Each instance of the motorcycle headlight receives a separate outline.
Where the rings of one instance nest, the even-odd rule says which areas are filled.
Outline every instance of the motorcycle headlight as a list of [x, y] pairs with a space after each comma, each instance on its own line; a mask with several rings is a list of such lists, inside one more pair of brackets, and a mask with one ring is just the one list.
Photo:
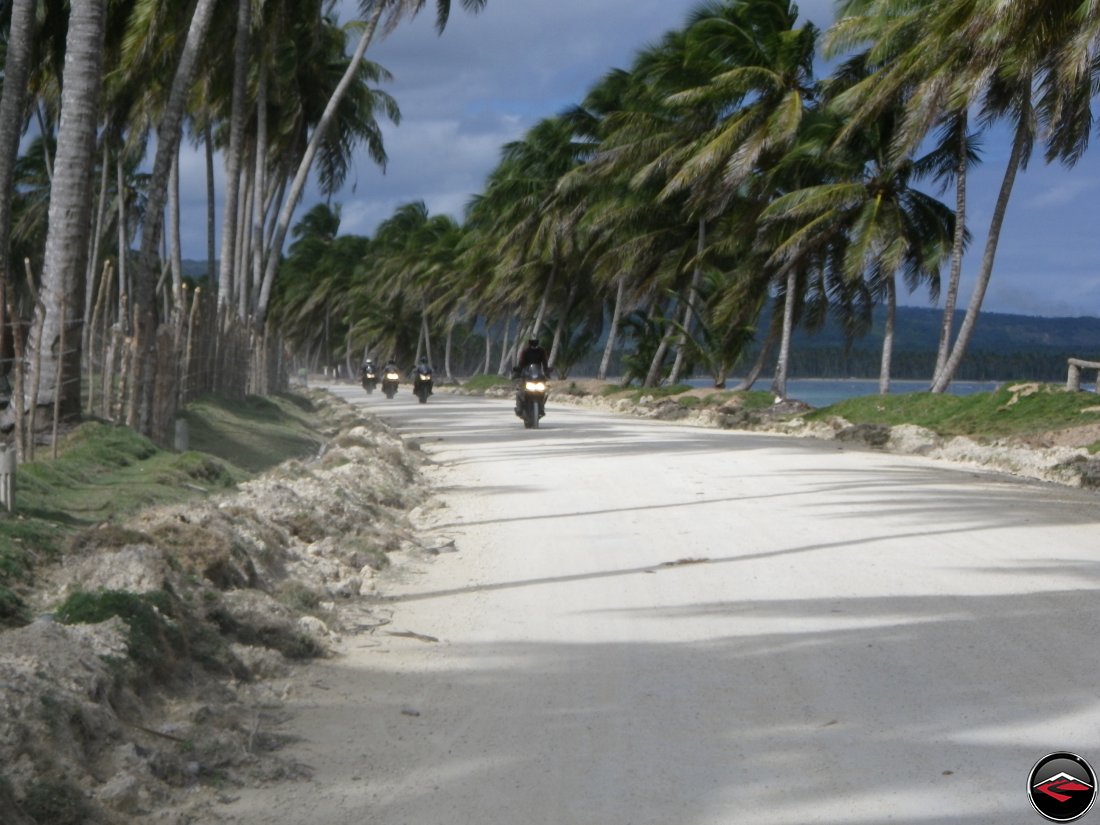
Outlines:
[[533, 382], [529, 381], [525, 383], [525, 391], [532, 392], [541, 393], [546, 391], [546, 384], [543, 382]]
[[430, 380], [431, 377], [429, 375], [419, 374], [417, 376], [417, 380], [420, 381], [425, 381]]
[[385, 376], [386, 379], [391, 380], [398, 380], [399, 376], [395, 373], [387, 373]]

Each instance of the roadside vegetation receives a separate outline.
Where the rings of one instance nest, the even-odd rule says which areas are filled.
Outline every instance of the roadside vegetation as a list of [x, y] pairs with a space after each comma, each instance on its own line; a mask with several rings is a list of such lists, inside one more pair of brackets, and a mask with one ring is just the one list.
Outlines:
[[90, 421], [70, 431], [60, 443], [57, 460], [43, 458], [18, 467], [15, 511], [0, 520], [0, 624], [20, 624], [27, 619], [23, 594], [33, 584], [35, 566], [55, 562], [83, 530], [115, 524], [149, 506], [177, 503], [227, 489], [290, 458], [300, 458], [315, 453], [324, 440], [312, 401], [302, 395], [284, 394], [265, 398], [209, 396], [190, 406], [186, 412], [192, 449], [182, 454], [163, 450], [132, 430]]
[[812, 420], [822, 420], [838, 415], [856, 424], [877, 424], [886, 425], [915, 424], [945, 436], [963, 435], [980, 438], [996, 438], [1012, 436], [1036, 436], [1067, 428], [1100, 423], [1100, 397], [1092, 393], [1068, 392], [1058, 385], [1023, 382], [1008, 382], [994, 391], [962, 396], [915, 393], [887, 396], [870, 396], [849, 399], [811, 413], [806, 417]]
[[[713, 411], [721, 414], [723, 426], [747, 429], [758, 427], [769, 429], [778, 421], [799, 418], [809, 422], [827, 422], [840, 417], [853, 425], [894, 426], [908, 424], [920, 426], [942, 437], [967, 436], [980, 442], [1009, 437], [1038, 443], [1054, 432], [1096, 426], [1096, 435], [1085, 434], [1083, 444], [1092, 452], [1100, 452], [1100, 396], [1093, 393], [1065, 391], [1063, 385], [1021, 381], [1007, 382], [991, 392], [957, 395], [924, 392], [856, 397], [814, 410], [796, 401], [777, 406], [771, 393], [756, 391], [715, 391], [679, 384], [654, 388], [640, 388], [592, 380], [575, 380], [552, 387], [551, 398], [595, 396], [610, 402], [622, 400], [647, 409], [661, 408], [658, 417], [675, 418], [687, 411]], [[463, 383], [461, 391], [477, 395], [495, 384], [484, 378]]]
[[[67, 431], [57, 458], [24, 463], [18, 470], [15, 512], [0, 518], [0, 704], [0, 818], [20, 825], [121, 824], [167, 803], [202, 806], [193, 793], [201, 784], [223, 788], [303, 775], [303, 768], [280, 757], [281, 738], [272, 732], [281, 695], [296, 663], [328, 654], [335, 633], [358, 632], [337, 603], [363, 594], [394, 551], [423, 549], [407, 526], [405, 513], [427, 497], [418, 475], [419, 455], [383, 424], [364, 417], [360, 409], [321, 390], [265, 397], [208, 396], [186, 409], [193, 449], [179, 454], [162, 450], [134, 431], [91, 420]], [[362, 622], [370, 608], [356, 601], [353, 618]], [[192, 811], [178, 821], [209, 821]]]

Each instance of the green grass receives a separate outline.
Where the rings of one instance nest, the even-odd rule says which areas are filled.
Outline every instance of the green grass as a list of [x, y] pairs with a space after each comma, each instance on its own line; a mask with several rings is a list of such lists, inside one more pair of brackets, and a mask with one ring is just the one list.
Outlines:
[[860, 397], [846, 400], [806, 415], [810, 419], [822, 419], [837, 415], [857, 424], [864, 423], [891, 425], [916, 424], [945, 436], [963, 435], [995, 438], [1008, 436], [1034, 434], [1080, 425], [1100, 422], [1100, 405], [1093, 394], [1066, 392], [1058, 385], [1039, 385], [1039, 391], [1029, 395], [1013, 392], [1008, 388], [1028, 384], [1009, 382], [996, 391], [963, 396], [922, 392], [898, 395]]
[[193, 497], [225, 489], [287, 459], [313, 454], [325, 438], [316, 430], [319, 423], [308, 398], [286, 395], [267, 398], [208, 397], [190, 406], [185, 414], [189, 424], [192, 450], [181, 454], [162, 450], [131, 430], [98, 422], [86, 422], [64, 437], [56, 461], [45, 458], [19, 466], [15, 510], [11, 517], [0, 518], [0, 626], [22, 624], [28, 617], [17, 592], [31, 581], [34, 565], [55, 559], [82, 530], [119, 520], [152, 505], [177, 503]]
[[92, 624], [101, 622], [116, 616], [123, 620], [129, 628], [129, 654], [143, 668], [162, 676], [172, 659], [184, 653], [184, 642], [180, 629], [167, 621], [175, 613], [170, 596], [163, 591], [141, 594], [118, 591], [99, 591], [94, 593], [76, 592], [69, 596], [56, 610], [56, 619], [64, 624]]
[[693, 389], [690, 385], [680, 383], [666, 386], [649, 388], [627, 388], [628, 397], [637, 403], [642, 398], [647, 396], [657, 399], [678, 395]]
[[307, 399], [289, 394], [265, 397], [249, 396], [242, 401], [218, 396], [211, 396], [190, 405], [185, 413], [190, 432], [190, 446], [194, 450], [216, 456], [234, 466], [252, 473], [261, 472], [286, 460], [316, 452], [324, 440], [313, 430], [316, 420], [312, 404]]

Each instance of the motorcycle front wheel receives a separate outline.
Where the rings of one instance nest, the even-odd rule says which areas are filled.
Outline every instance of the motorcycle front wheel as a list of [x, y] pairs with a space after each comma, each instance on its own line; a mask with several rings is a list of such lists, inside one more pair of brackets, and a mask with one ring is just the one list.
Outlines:
[[538, 403], [537, 399], [530, 398], [525, 402], [524, 415], [524, 423], [526, 428], [535, 429], [539, 427]]

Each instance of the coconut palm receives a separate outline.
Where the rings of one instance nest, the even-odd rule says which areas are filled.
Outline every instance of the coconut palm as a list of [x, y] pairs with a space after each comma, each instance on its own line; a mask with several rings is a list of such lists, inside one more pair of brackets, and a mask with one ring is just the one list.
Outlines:
[[[28, 352], [31, 386], [40, 387], [52, 397], [59, 395], [61, 412], [67, 415], [80, 413], [80, 373], [81, 351], [78, 319], [83, 303], [83, 282], [94, 180], [94, 152], [102, 76], [103, 45], [106, 19], [106, 0], [73, 0], [69, 18], [60, 123], [49, 209], [49, 220], [38, 308], [30, 333]], [[64, 336], [65, 348], [59, 346]]]
[[3, 304], [10, 298], [11, 229], [13, 221], [13, 204], [15, 173], [20, 138], [24, 124], [34, 33], [36, 3], [32, 0], [14, 0], [11, 10], [11, 20], [5, 47], [2, 96], [0, 96], [0, 315], [4, 312]]
[[[313, 163], [342, 99], [358, 75], [360, 64], [383, 18], [385, 29], [391, 29], [403, 18], [417, 15], [427, 0], [361, 0], [360, 8], [366, 22], [352, 56], [342, 77], [330, 96], [323, 113], [312, 133], [278, 217], [271, 245], [276, 254], [270, 255], [259, 290], [255, 314], [257, 326], [262, 326], [265, 320], [272, 287], [278, 268], [280, 250], [295, 209], [300, 199]], [[451, 9], [451, 0], [437, 0], [437, 27], [441, 31], [445, 28]], [[462, 0], [463, 7], [469, 11], [479, 11], [487, 0]]]
[[[995, 203], [972, 297], [954, 345], [932, 384], [933, 392], [943, 392], [951, 382], [972, 335], [992, 273], [1001, 229], [1017, 173], [1028, 164], [1040, 120], [1046, 125], [1049, 156], [1073, 163], [1083, 150], [1091, 120], [1091, 64], [1096, 42], [1096, 14], [1084, 4], [1031, 0], [1001, 5], [968, 0], [937, 0], [917, 6], [889, 0], [852, 0], [841, 8], [856, 13], [841, 18], [837, 45], [841, 48], [860, 38], [861, 16], [882, 20], [869, 52], [882, 66], [854, 95], [861, 95], [863, 111], [877, 111], [897, 99], [904, 99], [906, 115], [899, 130], [898, 153], [911, 152], [936, 123], [976, 108], [985, 124], [1008, 120], [1014, 133], [1008, 160]], [[963, 130], [957, 130], [960, 162], [965, 154]]]

